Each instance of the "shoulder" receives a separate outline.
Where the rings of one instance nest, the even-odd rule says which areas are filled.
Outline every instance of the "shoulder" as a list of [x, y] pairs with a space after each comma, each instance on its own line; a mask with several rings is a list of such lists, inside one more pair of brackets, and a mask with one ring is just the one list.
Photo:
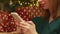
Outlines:
[[40, 17], [36, 17], [31, 19], [31, 21], [34, 21], [32, 22], [37, 21], [41, 21], [42, 19], [41, 15]]
[[60, 17], [58, 17], [54, 20], [57, 22], [60, 22]]
[[51, 24], [60, 24], [60, 17], [58, 17], [54, 19]]
[[39, 25], [40, 26], [41, 24], [41, 27], [44, 22], [42, 18], [43, 17], [36, 17], [30, 20], [37, 26]]
[[40, 15], [39, 17], [31, 18], [34, 19], [42, 19], [42, 17]]

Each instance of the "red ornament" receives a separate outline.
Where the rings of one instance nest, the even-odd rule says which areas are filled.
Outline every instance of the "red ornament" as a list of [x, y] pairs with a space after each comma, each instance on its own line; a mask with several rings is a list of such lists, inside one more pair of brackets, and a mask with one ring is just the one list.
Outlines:
[[9, 32], [16, 31], [16, 22], [15, 22], [13, 17], [9, 14], [7, 12], [3, 11], [1, 12], [0, 10], [0, 20], [3, 22], [0, 22], [0, 32]]

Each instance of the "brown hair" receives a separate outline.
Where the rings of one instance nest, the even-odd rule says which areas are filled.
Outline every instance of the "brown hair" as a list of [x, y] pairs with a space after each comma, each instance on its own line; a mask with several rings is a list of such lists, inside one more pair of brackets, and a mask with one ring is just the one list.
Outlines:
[[[59, 17], [57, 16], [58, 14], [58, 12], [60, 12], [60, 11], [58, 11], [60, 9], [60, 0], [49, 0], [49, 11], [51, 11], [53, 16], [53, 18]], [[60, 16], [60, 15], [59, 14], [59, 16]]]
[[43, 12], [42, 10], [43, 15], [42, 13], [43, 17], [43, 19], [49, 19], [50, 15], [50, 12], [52, 12], [53, 18], [59, 17], [60, 15], [59, 11], [60, 13], [60, 0], [49, 0], [49, 9], [47, 10], [43, 10], [42, 8]]

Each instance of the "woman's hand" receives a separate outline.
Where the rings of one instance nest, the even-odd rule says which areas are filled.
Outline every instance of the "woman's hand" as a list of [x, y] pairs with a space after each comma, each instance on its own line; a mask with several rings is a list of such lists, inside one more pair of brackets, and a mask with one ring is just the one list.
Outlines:
[[37, 34], [36, 30], [35, 25], [32, 21], [26, 21], [28, 22], [24, 21], [22, 22], [19, 23], [21, 24], [17, 24], [21, 29], [22, 27], [22, 33], [25, 34]]

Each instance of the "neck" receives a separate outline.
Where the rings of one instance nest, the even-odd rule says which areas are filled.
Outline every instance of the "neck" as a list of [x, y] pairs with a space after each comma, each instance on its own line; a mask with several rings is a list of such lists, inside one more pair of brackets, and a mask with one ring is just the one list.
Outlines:
[[60, 9], [58, 9], [57, 16], [58, 18], [60, 15]]
[[50, 12], [49, 23], [51, 23], [52, 22], [54, 18], [53, 19], [54, 16], [52, 12]]
[[54, 18], [54, 14], [51, 12], [50, 12], [49, 23], [51, 23], [52, 22]]
[[51, 23], [53, 21], [53, 17], [50, 17], [49, 19], [49, 23]]
[[50, 17], [51, 17], [55, 18], [56, 16], [56, 12], [50, 12]]

